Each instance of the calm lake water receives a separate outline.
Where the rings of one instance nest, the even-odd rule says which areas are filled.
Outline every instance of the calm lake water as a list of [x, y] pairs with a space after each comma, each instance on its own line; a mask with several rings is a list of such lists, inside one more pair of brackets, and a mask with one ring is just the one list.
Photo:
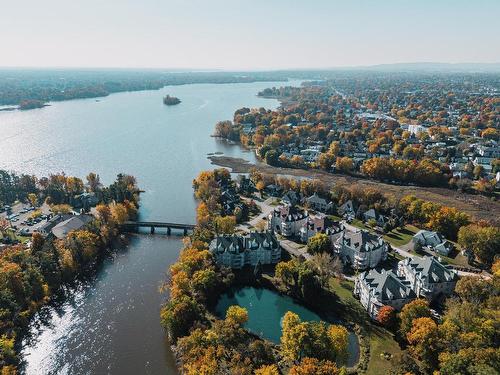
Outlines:
[[[63, 171], [67, 174], [84, 177], [90, 171], [98, 172], [105, 183], [111, 182], [119, 171], [135, 175], [146, 193], [142, 195], [140, 215], [145, 219], [194, 223], [195, 205], [191, 186], [192, 180], [201, 170], [213, 167], [206, 158], [208, 153], [220, 152], [253, 161], [253, 154], [210, 137], [216, 121], [231, 119], [235, 109], [244, 106], [274, 108], [279, 104], [276, 100], [258, 98], [254, 95], [264, 88], [284, 83], [271, 83], [190, 85], [165, 88], [161, 90], [113, 94], [109, 97], [53, 103], [48, 107], [28, 111], [0, 112], [0, 168], [39, 175]], [[26, 374], [176, 374], [175, 365], [159, 322], [159, 309], [164, 297], [159, 294], [158, 288], [169, 265], [176, 260], [181, 244], [181, 236], [139, 235], [132, 238], [129, 246], [104, 263], [94, 277], [81, 283], [77, 289], [68, 291], [65, 298], [43, 309], [35, 318], [22, 347]], [[183, 102], [176, 106], [163, 106], [162, 99], [167, 93], [179, 97]]]
[[[264, 288], [244, 287], [222, 295], [216, 306], [216, 312], [220, 317], [224, 317], [228, 308], [233, 305], [238, 305], [247, 309], [248, 313], [248, 321], [245, 326], [249, 330], [275, 343], [279, 343], [281, 335], [281, 323], [283, 318], [287, 311], [291, 311], [295, 313], [300, 317], [302, 321], [321, 321], [321, 319], [317, 314], [305, 307], [297, 303], [291, 298], [287, 296], [283, 296], [273, 291]], [[355, 334], [350, 331], [349, 340], [349, 356], [347, 362], [347, 366], [352, 366], [357, 363], [359, 356], [359, 345]]]

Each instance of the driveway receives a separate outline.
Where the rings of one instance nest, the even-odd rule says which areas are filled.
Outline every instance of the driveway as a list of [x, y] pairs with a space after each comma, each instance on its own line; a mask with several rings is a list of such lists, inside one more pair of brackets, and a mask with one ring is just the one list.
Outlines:
[[[238, 225], [237, 229], [247, 232], [249, 232], [252, 227], [255, 228], [257, 224], [268, 217], [270, 213], [274, 210], [275, 207], [271, 205], [271, 204], [275, 198], [270, 197], [264, 201], [261, 201], [254, 199], [255, 204], [260, 208], [261, 213], [253, 218], [243, 225]], [[242, 199], [248, 202], [251, 199], [242, 197]]]

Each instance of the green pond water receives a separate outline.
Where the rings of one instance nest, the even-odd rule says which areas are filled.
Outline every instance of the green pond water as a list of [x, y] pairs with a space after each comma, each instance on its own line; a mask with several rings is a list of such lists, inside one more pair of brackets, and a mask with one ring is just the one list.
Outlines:
[[[262, 337], [275, 343], [279, 343], [281, 335], [281, 323], [283, 318], [287, 311], [291, 311], [295, 313], [300, 317], [302, 321], [321, 321], [322, 319], [315, 313], [309, 309], [295, 302], [292, 298], [281, 295], [269, 289], [250, 287], [246, 287], [233, 290], [222, 295], [217, 304], [216, 309], [216, 314], [223, 318], [229, 306], [238, 305], [247, 309], [249, 318], [245, 326], [250, 331]], [[349, 355], [346, 365], [351, 366], [355, 365], [359, 358], [359, 346], [357, 338], [353, 332], [349, 332], [349, 344], [348, 349]]]

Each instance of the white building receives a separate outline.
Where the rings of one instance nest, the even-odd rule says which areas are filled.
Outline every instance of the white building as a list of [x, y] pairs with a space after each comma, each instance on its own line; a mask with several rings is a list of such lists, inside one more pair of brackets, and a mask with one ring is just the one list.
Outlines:
[[356, 277], [355, 281], [354, 294], [359, 298], [361, 303], [368, 312], [372, 319], [376, 319], [380, 308], [384, 306], [390, 306], [399, 311], [407, 303], [414, 299], [416, 295], [410, 287], [410, 283], [403, 278], [390, 271], [383, 270], [379, 272], [375, 270], [370, 270], [362, 273]]
[[377, 236], [367, 231], [349, 226], [343, 229], [340, 233], [335, 235], [333, 243], [334, 253], [340, 257], [344, 263], [349, 263], [353, 268], [361, 270], [375, 267], [382, 261], [387, 260], [388, 244], [383, 240], [381, 236]]
[[268, 230], [278, 233], [286, 237], [299, 237], [301, 228], [305, 225], [309, 217], [308, 212], [293, 206], [284, 205], [276, 208], [268, 217]]
[[279, 262], [281, 258], [281, 248], [279, 243], [275, 236], [271, 232], [260, 233], [252, 232], [248, 236], [230, 235], [224, 235], [216, 237], [210, 244], [209, 249], [214, 255], [216, 264], [236, 269], [239, 269], [246, 265], [256, 266], [258, 264], [264, 265], [267, 264], [274, 264]]
[[450, 295], [454, 291], [458, 276], [457, 271], [450, 268], [439, 262], [435, 257], [430, 256], [426, 256], [422, 258], [417, 257], [404, 259], [398, 263], [398, 275], [405, 278], [409, 282], [412, 289], [418, 297], [423, 297], [431, 300], [440, 295]]

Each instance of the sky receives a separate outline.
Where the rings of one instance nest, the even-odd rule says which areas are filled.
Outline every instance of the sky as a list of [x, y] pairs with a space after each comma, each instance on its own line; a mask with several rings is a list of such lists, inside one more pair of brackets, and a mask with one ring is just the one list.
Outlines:
[[410, 62], [500, 62], [500, 0], [235, 0], [0, 0], [0, 67], [98, 67], [249, 70], [267, 69], [324, 68]]

